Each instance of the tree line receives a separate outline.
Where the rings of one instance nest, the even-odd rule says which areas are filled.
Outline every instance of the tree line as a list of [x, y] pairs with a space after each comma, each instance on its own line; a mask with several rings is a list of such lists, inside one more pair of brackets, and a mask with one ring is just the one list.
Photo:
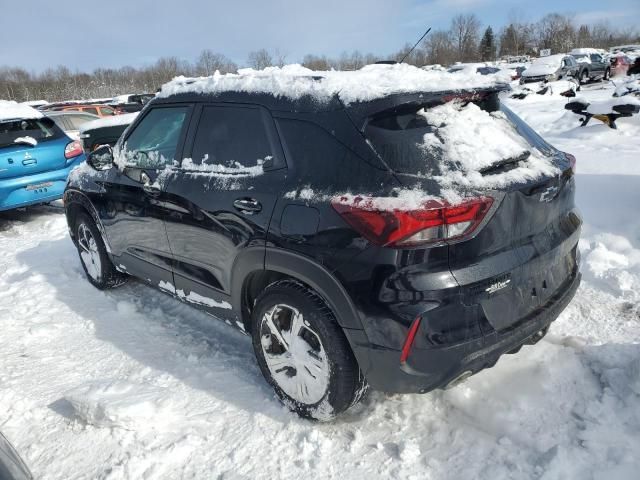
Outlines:
[[[528, 22], [515, 16], [496, 34], [491, 26], [483, 27], [476, 14], [457, 14], [451, 21], [449, 29], [432, 31], [404, 61], [419, 66], [436, 64], [447, 65], [459, 62], [491, 61], [504, 56], [535, 55], [541, 49], [551, 49], [552, 53], [565, 52], [577, 47], [608, 48], [617, 44], [640, 43], [640, 34], [635, 28], [615, 29], [605, 21], [589, 25], [576, 25], [569, 16], [551, 12], [536, 22]], [[125, 93], [155, 92], [162, 84], [179, 75], [192, 76], [206, 76], [218, 71], [222, 73], [236, 72], [239, 66], [223, 54], [206, 49], [192, 62], [174, 57], [163, 57], [149, 67], [98, 68], [91, 73], [73, 72], [63, 65], [34, 74], [20, 67], [0, 67], [0, 98], [21, 101], [45, 99], [49, 101], [73, 99], [105, 98]], [[306, 54], [301, 60], [301, 64], [313, 70], [354, 70], [380, 60], [401, 60], [409, 51], [412, 45], [406, 44], [403, 48], [387, 57], [358, 51], [345, 52], [334, 59], [325, 55]], [[279, 50], [272, 51], [261, 49], [249, 53], [246, 65], [258, 70], [270, 66], [280, 66], [295, 61]]]

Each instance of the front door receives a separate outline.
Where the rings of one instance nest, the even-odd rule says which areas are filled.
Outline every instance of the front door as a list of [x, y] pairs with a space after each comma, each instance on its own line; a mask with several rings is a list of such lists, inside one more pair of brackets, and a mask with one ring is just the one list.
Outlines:
[[165, 189], [168, 201], [172, 204], [166, 216], [166, 229], [174, 259], [174, 271], [175, 285], [178, 295], [218, 315], [225, 315], [223, 310], [231, 308], [230, 295], [233, 265], [239, 252], [245, 248], [262, 249], [263, 256], [266, 235], [273, 210], [283, 184], [286, 173], [284, 158], [272, 118], [265, 109], [255, 106], [235, 106], [207, 103], [199, 108], [188, 137], [185, 159], [169, 175]]
[[112, 168], [104, 183], [105, 195], [96, 201], [102, 222], [116, 266], [152, 284], [171, 290], [173, 282], [171, 253], [165, 227], [166, 201], [162, 186], [162, 173], [166, 166], [170, 166], [180, 153], [192, 107], [188, 105], [160, 106], [148, 110], [119, 146], [116, 155], [117, 168]]

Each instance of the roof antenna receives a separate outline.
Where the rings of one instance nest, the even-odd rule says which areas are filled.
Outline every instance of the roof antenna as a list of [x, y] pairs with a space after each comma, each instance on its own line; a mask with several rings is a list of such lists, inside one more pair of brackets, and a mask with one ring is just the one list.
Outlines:
[[403, 63], [404, 61], [414, 50], [421, 42], [431, 30], [431, 27], [429, 27], [416, 43], [403, 57], [398, 63]]

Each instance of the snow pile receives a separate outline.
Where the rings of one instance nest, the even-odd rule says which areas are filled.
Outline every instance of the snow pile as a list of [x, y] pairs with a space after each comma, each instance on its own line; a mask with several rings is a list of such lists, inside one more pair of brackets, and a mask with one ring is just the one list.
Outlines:
[[[551, 159], [545, 156], [531, 145], [519, 134], [503, 112], [486, 112], [473, 103], [463, 104], [456, 102], [449, 102], [420, 112], [430, 124], [438, 127], [434, 132], [425, 134], [423, 148], [428, 151], [433, 151], [435, 155], [443, 159], [439, 166], [440, 173], [434, 177], [444, 188], [496, 188], [539, 178], [544, 175], [555, 175], [560, 172], [553, 164]], [[481, 171], [504, 160], [522, 158], [516, 168], [493, 175], [483, 175]]]
[[30, 106], [12, 101], [0, 100], [0, 121], [5, 121], [19, 119], [33, 119], [42, 118], [43, 114]]
[[613, 96], [618, 97], [625, 96], [631, 94], [640, 95], [640, 75], [633, 75], [627, 80], [617, 86]]
[[105, 117], [90, 121], [85, 123], [80, 126], [80, 133], [97, 128], [101, 128], [131, 124], [135, 119], [138, 116], [139, 112], [133, 112], [135, 113], [130, 113]]
[[209, 94], [216, 94], [229, 91], [252, 93], [265, 93], [296, 100], [308, 95], [321, 102], [329, 101], [335, 94], [346, 104], [363, 101], [368, 101], [394, 94], [474, 89], [495, 87], [503, 84], [509, 80], [503, 73], [482, 75], [474, 71], [465, 70], [454, 74], [435, 70], [426, 70], [405, 64], [387, 65], [368, 65], [357, 71], [313, 71], [296, 64], [281, 67], [269, 67], [263, 70], [241, 69], [238, 74], [228, 74], [222, 75], [217, 72], [212, 76], [195, 78], [178, 77], [164, 85], [157, 96], [164, 97], [186, 92]]
[[583, 104], [585, 107], [587, 112], [593, 114], [607, 114], [620, 113], [615, 110], [614, 107], [625, 105], [640, 106], [640, 99], [630, 95], [626, 95], [622, 97], [612, 97], [606, 100], [592, 101], [591, 102], [582, 96], [576, 97], [573, 101]]
[[101, 381], [81, 386], [67, 393], [64, 398], [70, 403], [75, 414], [82, 420], [88, 424], [96, 427], [119, 428], [130, 430], [159, 427], [165, 425], [172, 416], [170, 396], [166, 388], [134, 383], [126, 381]]

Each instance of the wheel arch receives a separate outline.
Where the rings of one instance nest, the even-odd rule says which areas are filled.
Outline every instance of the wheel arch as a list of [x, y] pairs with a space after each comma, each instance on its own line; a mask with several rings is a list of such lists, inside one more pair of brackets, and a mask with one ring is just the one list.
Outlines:
[[246, 250], [234, 263], [231, 287], [233, 308], [237, 312], [241, 312], [241, 318], [248, 332], [250, 325], [251, 303], [260, 292], [270, 284], [281, 279], [288, 278], [301, 282], [322, 297], [334, 314], [340, 326], [344, 329], [352, 329], [359, 330], [363, 328], [356, 308], [344, 288], [335, 277], [324, 267], [313, 260], [297, 253], [281, 249], [268, 247], [264, 249], [255, 247]]
[[67, 221], [69, 232], [72, 239], [75, 244], [75, 232], [73, 228], [77, 215], [81, 212], [85, 213], [90, 216], [95, 223], [101, 235], [108, 253], [111, 254], [111, 249], [100, 218], [93, 204], [85, 194], [75, 189], [67, 189], [64, 194], [64, 200], [65, 214]]

